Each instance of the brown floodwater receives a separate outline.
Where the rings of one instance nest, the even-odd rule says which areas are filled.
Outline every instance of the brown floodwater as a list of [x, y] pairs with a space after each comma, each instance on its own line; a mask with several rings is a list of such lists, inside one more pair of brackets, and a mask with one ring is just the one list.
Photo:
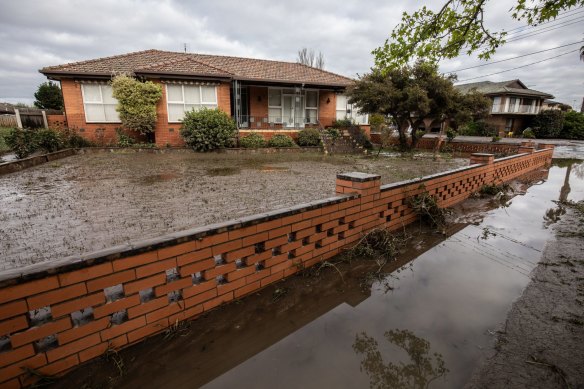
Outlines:
[[[508, 200], [470, 200], [456, 207], [446, 236], [422, 230], [409, 244], [398, 260], [385, 268], [386, 275], [378, 279], [367, 277], [376, 266], [370, 261], [337, 264], [343, 278], [332, 268], [315, 269], [271, 286], [258, 293], [194, 320], [190, 328], [155, 337], [120, 352], [118, 356], [124, 367], [119, 371], [111, 360], [101, 359], [80, 368], [55, 383], [60, 388], [99, 387], [132, 388], [138, 387], [183, 388], [320, 388], [415, 387], [462, 388], [483, 360], [493, 353], [496, 334], [502, 327], [512, 302], [520, 296], [541, 256], [546, 242], [554, 237], [550, 227], [558, 216], [556, 200], [584, 200], [584, 162], [555, 161], [547, 177], [528, 184], [515, 183], [516, 195]], [[414, 224], [408, 230], [412, 232], [421, 228]]]

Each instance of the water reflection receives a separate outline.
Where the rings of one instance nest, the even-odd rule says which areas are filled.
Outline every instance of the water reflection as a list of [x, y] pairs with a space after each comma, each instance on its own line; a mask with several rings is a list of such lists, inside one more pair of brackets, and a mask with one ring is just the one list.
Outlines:
[[385, 363], [377, 341], [363, 332], [357, 334], [353, 347], [355, 353], [364, 355], [361, 365], [361, 370], [366, 372], [370, 380], [370, 388], [380, 389], [401, 388], [423, 389], [428, 387], [435, 380], [443, 376], [448, 372], [442, 354], [435, 352], [431, 354], [430, 342], [415, 335], [412, 331], [395, 329], [384, 332], [384, 336], [387, 341], [405, 351], [409, 358], [409, 364], [402, 361], [395, 363], [391, 362]]
[[560, 194], [558, 199], [556, 207], [547, 209], [544, 216], [544, 225], [546, 228], [560, 220], [561, 216], [566, 213], [566, 209], [565, 205], [568, 200], [568, 197], [571, 191], [570, 180], [573, 169], [576, 177], [580, 179], [584, 178], [584, 164], [581, 160], [569, 159], [562, 159], [554, 161], [553, 165], [559, 167], [566, 167], [563, 184], [560, 190]]

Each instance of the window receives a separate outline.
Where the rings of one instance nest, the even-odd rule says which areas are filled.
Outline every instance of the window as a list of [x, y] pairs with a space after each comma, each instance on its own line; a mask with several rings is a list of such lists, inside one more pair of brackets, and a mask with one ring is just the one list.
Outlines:
[[360, 113], [357, 108], [352, 105], [348, 103], [348, 99], [346, 95], [336, 95], [336, 120], [348, 119], [352, 119], [355, 124], [368, 124], [368, 115]]
[[500, 111], [501, 101], [501, 97], [494, 97], [493, 101], [492, 110], [493, 113], [497, 113]]
[[185, 112], [193, 110], [197, 111], [203, 108], [207, 108], [212, 109], [217, 108], [217, 95], [215, 86], [184, 85], [172, 84], [166, 84], [167, 95], [168, 117], [169, 122], [180, 122], [184, 117]]
[[87, 123], [105, 123], [109, 122], [114, 123], [119, 123], [120, 121], [118, 112], [116, 111], [117, 101], [113, 96], [113, 91], [111, 85], [101, 84], [82, 84], [82, 93], [85, 115], [85, 119]]
[[283, 114], [282, 113], [282, 90], [280, 89], [269, 88], [268, 93], [268, 114], [270, 123], [281, 123]]
[[318, 91], [306, 91], [305, 106], [305, 118], [306, 123], [317, 123], [318, 115]]
[[509, 104], [507, 112], [518, 112], [519, 108], [519, 101], [520, 99], [514, 97], [510, 97], [512, 98], [509, 98]]
[[512, 132], [513, 128], [514, 119], [507, 119], [506, 122], [505, 131], [506, 133], [511, 132]]

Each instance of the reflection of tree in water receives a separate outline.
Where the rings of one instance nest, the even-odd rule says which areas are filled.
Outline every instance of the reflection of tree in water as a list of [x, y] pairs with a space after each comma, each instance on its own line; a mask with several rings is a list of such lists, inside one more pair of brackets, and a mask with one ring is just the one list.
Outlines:
[[359, 354], [363, 354], [364, 358], [361, 363], [361, 370], [366, 372], [370, 379], [370, 387], [375, 389], [396, 388], [428, 388], [430, 383], [448, 372], [441, 354], [437, 353], [430, 354], [430, 343], [426, 340], [418, 337], [408, 330], [395, 330], [386, 331], [384, 336], [391, 343], [403, 349], [409, 355], [410, 363], [400, 362], [396, 364], [390, 362], [385, 365], [376, 340], [365, 333], [358, 334], [352, 348]]
[[555, 163], [556, 165], [562, 167], [566, 167], [566, 171], [563, 184], [560, 190], [559, 201], [557, 202], [558, 206], [547, 210], [544, 216], [544, 222], [546, 227], [558, 221], [563, 214], [567, 213], [564, 205], [568, 200], [568, 196], [571, 190], [570, 183], [570, 177], [573, 171], [576, 176], [581, 179], [584, 178], [584, 162], [577, 160], [561, 160]]

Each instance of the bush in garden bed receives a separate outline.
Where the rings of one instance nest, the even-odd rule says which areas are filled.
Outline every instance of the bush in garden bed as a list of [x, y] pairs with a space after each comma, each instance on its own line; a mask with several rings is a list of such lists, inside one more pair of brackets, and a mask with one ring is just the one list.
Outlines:
[[261, 134], [255, 133], [251, 133], [239, 139], [239, 141], [240, 147], [247, 148], [261, 148], [265, 147], [266, 143], [265, 139], [264, 138]]
[[293, 139], [289, 136], [284, 134], [277, 134], [272, 136], [270, 140], [268, 142], [268, 147], [295, 147], [297, 146]]
[[308, 128], [300, 131], [298, 135], [298, 142], [297, 142], [299, 146], [320, 146], [321, 142], [320, 134], [317, 128]]
[[201, 109], [203, 110], [186, 112], [180, 133], [187, 145], [197, 151], [209, 151], [229, 147], [233, 145], [236, 134], [236, 125], [233, 119], [229, 117], [226, 113], [218, 109]]

